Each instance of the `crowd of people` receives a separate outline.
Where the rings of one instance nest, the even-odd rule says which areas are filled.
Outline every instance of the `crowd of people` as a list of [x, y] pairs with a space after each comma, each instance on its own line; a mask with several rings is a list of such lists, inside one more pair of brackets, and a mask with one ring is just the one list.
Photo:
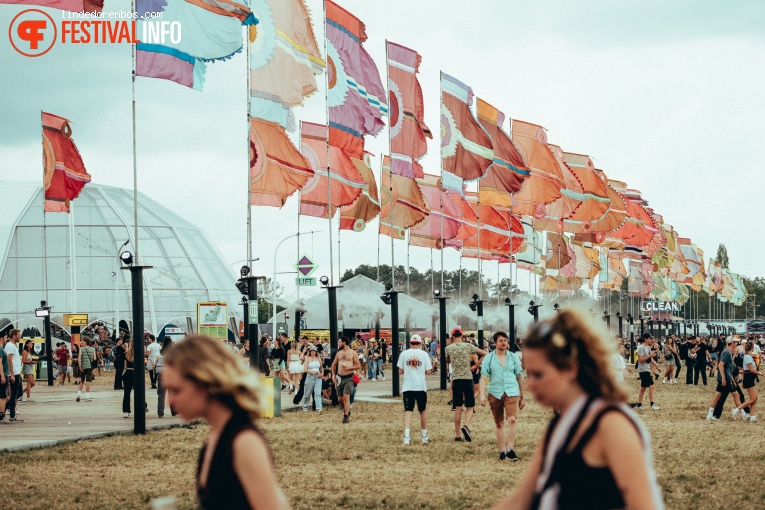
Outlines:
[[[651, 333], [642, 334], [635, 345], [623, 338], [616, 353], [608, 337], [598, 334], [585, 317], [563, 309], [556, 316], [533, 326], [526, 337], [511, 342], [508, 333], [498, 331], [479, 348], [474, 335], [464, 335], [460, 327], [452, 330], [446, 342], [445, 354], [453, 419], [455, 443], [473, 441], [470, 426], [476, 403], [491, 409], [500, 461], [519, 461], [515, 446], [518, 419], [530, 391], [537, 403], [556, 412], [530, 463], [530, 467], [514, 494], [498, 505], [503, 508], [565, 508], [572, 501], [587, 508], [660, 508], [662, 504], [652, 465], [650, 438], [634, 411], [642, 411], [646, 394], [650, 410], [659, 411], [658, 386], [677, 384], [684, 365], [686, 385], [707, 385], [713, 377], [716, 385], [706, 420], [720, 421], [728, 395], [734, 399], [731, 418], [756, 422], [757, 388], [761, 355], [765, 342], [763, 337], [669, 335], [655, 339]], [[103, 345], [99, 329], [70, 347], [60, 341], [53, 355], [60, 385], [78, 384], [76, 401], [91, 402], [90, 385], [96, 372], [115, 367], [114, 389], [123, 391], [122, 415], [130, 417], [135, 355], [144, 353], [151, 386], [158, 394], [157, 416], [163, 417], [167, 400], [172, 414], [188, 420], [203, 418], [211, 425], [211, 437], [200, 455], [197, 477], [199, 502], [205, 507], [222, 493], [235, 494], [243, 508], [252, 507], [254, 497], [267, 497], [277, 508], [287, 503], [273, 476], [273, 461], [267, 444], [254, 422], [260, 415], [259, 381], [248, 368], [250, 344], [233, 345], [200, 336], [188, 337], [176, 347], [168, 337], [160, 347], [153, 335], [146, 334], [140, 349], [123, 330], [113, 345]], [[281, 376], [283, 388], [303, 410], [322, 413], [326, 406], [336, 406], [343, 412], [342, 424], [350, 423], [356, 389], [361, 382], [385, 379], [385, 371], [396, 370], [403, 378], [403, 446], [412, 445], [412, 418], [417, 409], [422, 444], [432, 443], [428, 428], [428, 375], [437, 372], [441, 346], [436, 338], [426, 339], [415, 333], [401, 350], [395, 367], [386, 365], [392, 358], [391, 340], [341, 337], [333, 359], [328, 341], [303, 335], [293, 342], [283, 333], [272, 340], [266, 334], [258, 341], [259, 372]], [[18, 421], [17, 404], [24, 393], [29, 400], [33, 386], [36, 362], [31, 341], [23, 342], [17, 329], [0, 333], [0, 420]], [[236, 474], [259, 472], [270, 485], [259, 492], [222, 473]], [[636, 374], [641, 384], [636, 401], [631, 403], [624, 383], [625, 373]]]

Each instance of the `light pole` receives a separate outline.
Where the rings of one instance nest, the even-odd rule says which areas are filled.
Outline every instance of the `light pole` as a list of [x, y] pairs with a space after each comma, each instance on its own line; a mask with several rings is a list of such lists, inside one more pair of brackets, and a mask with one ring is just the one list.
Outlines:
[[479, 299], [478, 293], [472, 296], [472, 302], [468, 304], [472, 311], [477, 312], [477, 320], [478, 342], [478, 348], [483, 350], [484, 344], [483, 319], [483, 300]]
[[445, 349], [446, 349], [447, 328], [446, 313], [446, 301], [448, 297], [442, 295], [441, 289], [435, 289], [433, 292], [434, 298], [439, 301], [439, 348], [440, 384], [440, 390], [447, 390], [447, 380], [446, 357]]
[[383, 302], [391, 306], [391, 320], [392, 346], [392, 357], [391, 361], [392, 381], [392, 396], [396, 397], [400, 396], [399, 379], [399, 375], [397, 365], [399, 354], [399, 328], [398, 305], [398, 291], [394, 290], [391, 283], [385, 284], [385, 292], [380, 297]]
[[618, 335], [621, 341], [622, 339], [623, 341], [623, 323], [622, 319], [621, 312], [618, 312], [615, 314], [618, 320]]
[[128, 251], [123, 251], [119, 257], [124, 270], [129, 270], [131, 274], [131, 284], [133, 315], [133, 347], [135, 354], [133, 363], [134, 389], [134, 434], [146, 434], [145, 391], [145, 366], [143, 353], [145, 349], [144, 336], [144, 313], [143, 290], [143, 280], [142, 273], [144, 269], [151, 269], [152, 266], [133, 265], [133, 254]]
[[326, 276], [322, 276], [319, 281], [326, 289], [328, 293], [329, 328], [330, 330], [330, 359], [333, 364], [336, 355], [338, 342], [338, 327], [337, 304], [337, 288], [341, 286], [331, 286], [329, 278]]
[[[629, 325], [630, 337], [630, 363], [632, 363], [634, 358], [635, 343], [634, 334], [634, 320], [632, 314], [628, 313], [626, 318]], [[642, 327], [642, 318], [641, 320], [641, 329]]]
[[54, 386], [52, 364], [53, 359], [52, 354], [52, 347], [51, 330], [50, 315], [51, 307], [47, 306], [47, 303], [44, 299], [41, 303], [41, 307], [35, 310], [36, 317], [42, 317], [44, 320], [44, 325], [45, 345], [47, 369], [47, 380], [48, 386]]
[[533, 316], [534, 323], [538, 323], [539, 321], [538, 312], [538, 308], [542, 306], [543, 305], [536, 305], [534, 301], [532, 299], [529, 304], [529, 307], [527, 311]]
[[241, 277], [235, 284], [243, 296], [242, 301], [244, 308], [244, 331], [245, 335], [244, 340], [249, 340], [249, 356], [250, 368], [254, 370], [259, 370], [259, 349], [257, 336], [258, 332], [259, 312], [257, 289], [257, 277], [251, 275], [251, 268], [246, 265], [241, 267], [240, 272]]
[[515, 305], [510, 301], [512, 300], [508, 297], [504, 299], [505, 306], [508, 306], [509, 329], [508, 333], [510, 342], [509, 346], [511, 352], [515, 352], [516, 348], [515, 322], [514, 317], [514, 309]]
[[273, 334], [275, 338], [276, 334], [276, 270], [278, 250], [283, 243], [289, 239], [303, 235], [311, 234], [320, 232], [322, 231], [310, 231], [308, 232], [300, 232], [286, 237], [279, 242], [275, 248], [273, 262], [273, 275], [271, 284], [272, 302], [272, 312]]

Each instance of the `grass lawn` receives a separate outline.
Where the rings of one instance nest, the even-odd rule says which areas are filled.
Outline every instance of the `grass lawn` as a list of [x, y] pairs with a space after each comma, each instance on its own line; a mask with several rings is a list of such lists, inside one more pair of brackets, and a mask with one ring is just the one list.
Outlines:
[[[479, 408], [471, 426], [475, 440], [471, 443], [454, 443], [448, 393], [429, 393], [429, 433], [435, 442], [425, 446], [418, 443], [419, 423], [412, 428], [413, 445], [402, 447], [402, 405], [356, 402], [349, 425], [341, 425], [342, 413], [333, 409], [319, 413], [288, 412], [281, 418], [261, 422], [275, 454], [281, 484], [295, 508], [487, 508], [511, 491], [527, 467], [529, 459], [552, 414], [531, 402], [520, 415], [517, 451], [522, 460], [516, 464], [498, 462], [491, 415], [488, 408]], [[144, 438], [125, 435], [72, 443], [32, 451], [0, 454], [6, 473], [15, 468], [17, 484], [5, 483], [0, 486], [0, 500], [9, 508], [39, 509], [90, 508], [146, 508], [152, 498], [171, 494], [178, 497], [180, 508], [194, 508], [194, 476], [197, 453], [208, 429], [201, 425], [148, 433]], [[732, 422], [727, 403], [723, 421], [716, 423], [703, 420], [714, 388], [658, 384], [657, 399], [662, 411], [641, 411], [652, 437], [656, 467], [668, 509], [760, 507], [765, 499], [761, 476], [765, 458], [765, 439], [761, 423]], [[636, 394], [637, 382], [631, 377], [629, 383]]]

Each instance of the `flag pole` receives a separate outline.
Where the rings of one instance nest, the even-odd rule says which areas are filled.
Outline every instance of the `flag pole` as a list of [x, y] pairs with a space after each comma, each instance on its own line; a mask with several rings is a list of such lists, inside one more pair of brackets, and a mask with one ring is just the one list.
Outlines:
[[[376, 280], [380, 283], [380, 258], [381, 238], [380, 233], [382, 226], [382, 215], [379, 216], [378, 222], [377, 245], [377, 276]], [[380, 201], [381, 211], [382, 211], [383, 179], [383, 166], [384, 156], [382, 156], [379, 176], [380, 190], [379, 188], [380, 197]]]
[[70, 263], [71, 285], [71, 312], [78, 312], [77, 299], [76, 258], [75, 260], [76, 253], [75, 242], [75, 230], [73, 212], [74, 206], [71, 200], [69, 205], [70, 209], [68, 217], [69, 223], [70, 249]]
[[[249, 67], [250, 63], [250, 46], [249, 42], [250, 36], [250, 27], [247, 26], [246, 31], [245, 44], [246, 48], [245, 52], [246, 56], [246, 119], [247, 125], [246, 136], [247, 172], [246, 170], [247, 180], [247, 186], [246, 190], [247, 200], [247, 210], [246, 223], [247, 229], [246, 240], [247, 266], [252, 268], [253, 259], [252, 248], [252, 217], [251, 194], [251, 186], [252, 182], [251, 175], [250, 159], [249, 155], [250, 147], [251, 113], [251, 92], [250, 71]], [[247, 328], [248, 324], [243, 327]]]
[[[136, 71], [136, 44], [131, 44], [132, 64], [132, 78], [131, 82], [132, 104], [132, 152], [133, 174], [133, 180], [134, 188], [133, 192], [134, 218], [134, 238], [133, 243], [135, 264], [140, 266], [139, 251], [138, 228], [138, 204], [137, 195], [138, 191], [137, 168], [136, 143], [136, 106], [135, 93]], [[131, 10], [135, 14], [135, 0], [131, 0]], [[137, 336], [134, 330], [134, 338], [137, 338]], [[138, 414], [138, 409], [135, 413]]]
[[[440, 247], [439, 245], [440, 252], [441, 274], [441, 291], [444, 292], [444, 260], [443, 256], [444, 250], [443, 225], [443, 217], [444, 213], [443, 204], [443, 156], [440, 157], [441, 181], [438, 186], [439, 192], [440, 216]], [[439, 96], [440, 105], [439, 114], [443, 108], [443, 91], [442, 87], [443, 79], [443, 72], [440, 71], [439, 89], [440, 87]], [[442, 130], [439, 128], [439, 147], [441, 147], [443, 137]]]
[[[389, 230], [391, 238], [391, 284], [395, 287], [395, 266], [394, 243], [394, 236], [397, 233], [394, 231], [393, 218], [393, 195], [392, 162], [392, 153], [391, 126], [388, 124], [388, 147], [389, 165], [388, 169], [389, 179]], [[389, 58], [388, 40], [385, 40], [386, 54], [386, 82], [388, 95], [390, 98]]]
[[[324, 72], [325, 78], [325, 103], [327, 123], [326, 157], [327, 185], [327, 192], [328, 200], [327, 209], [329, 237], [330, 281], [330, 286], [334, 286], [334, 273], [332, 223], [331, 177], [330, 160], [330, 122], [328, 96], [329, 86], [329, 72]], [[329, 59], [328, 53], [327, 18], [327, 11], [326, 0], [322, 3], [324, 10], [324, 27], [325, 31], [324, 38], [324, 48], [326, 58]]]
[[45, 165], [44, 134], [43, 113], [44, 113], [41, 109], [41, 141], [43, 142], [42, 153], [42, 160], [43, 182], [42, 186], [43, 212], [43, 246], [44, 250], [43, 255], [43, 268], [46, 304], [49, 300], [48, 291], [47, 251], [47, 238], [46, 234], [47, 228], [46, 219], [47, 215], [45, 209], [45, 193], [46, 189], [45, 182]]

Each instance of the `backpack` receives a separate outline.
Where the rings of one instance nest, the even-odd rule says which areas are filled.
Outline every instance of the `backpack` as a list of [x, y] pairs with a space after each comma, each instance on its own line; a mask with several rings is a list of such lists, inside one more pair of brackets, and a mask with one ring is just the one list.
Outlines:
[[109, 352], [107, 356], [109, 360], [109, 361], [114, 362], [116, 359], [115, 349], [113, 347], [109, 349]]

